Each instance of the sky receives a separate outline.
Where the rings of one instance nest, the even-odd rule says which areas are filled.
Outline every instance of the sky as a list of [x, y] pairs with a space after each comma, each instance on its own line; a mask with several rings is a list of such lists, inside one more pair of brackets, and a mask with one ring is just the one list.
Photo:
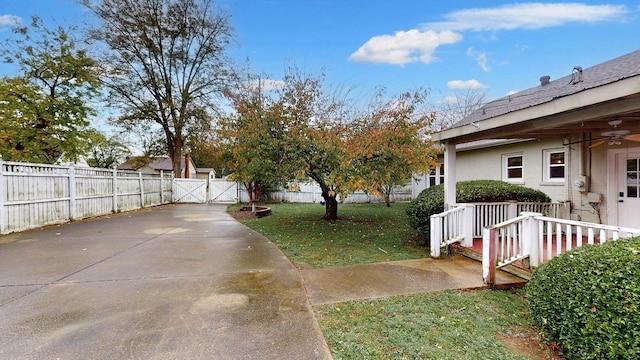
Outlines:
[[[552, 80], [571, 74], [574, 66], [588, 67], [640, 49], [640, 3], [634, 1], [528, 2], [451, 0], [445, 1], [401, 0], [216, 0], [218, 7], [229, 14], [236, 41], [228, 50], [232, 59], [239, 62], [249, 61], [254, 72], [267, 75], [270, 79], [279, 80], [290, 66], [295, 66], [309, 73], [325, 72], [327, 81], [334, 86], [351, 87], [364, 96], [376, 88], [385, 87], [391, 94], [423, 88], [429, 89], [432, 104], [454, 100], [454, 96], [475, 88], [485, 92], [490, 100], [539, 85], [539, 77], [549, 75]], [[0, 39], [10, 35], [9, 24], [16, 21], [28, 24], [32, 15], [40, 16], [48, 26], [95, 23], [88, 12], [73, 0], [0, 0]]]

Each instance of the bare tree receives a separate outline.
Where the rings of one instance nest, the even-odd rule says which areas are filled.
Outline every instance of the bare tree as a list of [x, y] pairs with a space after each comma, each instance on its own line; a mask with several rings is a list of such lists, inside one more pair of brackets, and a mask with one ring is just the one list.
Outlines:
[[99, 0], [81, 0], [103, 23], [91, 32], [91, 38], [106, 45], [108, 53], [102, 60], [104, 85], [109, 89], [108, 101], [112, 105], [121, 109], [122, 113], [117, 122], [126, 126], [143, 123], [157, 124], [166, 138], [167, 151], [172, 160], [174, 174], [180, 176], [182, 151], [189, 134], [210, 127], [212, 117], [210, 113], [215, 108], [214, 97], [221, 95], [227, 73], [226, 67], [228, 62], [224, 52], [233, 37], [228, 15], [215, 7], [212, 0]]
[[485, 104], [487, 94], [485, 90], [475, 88], [477, 89], [467, 89], [464, 91], [456, 92], [452, 95], [445, 97], [441, 104], [437, 107], [436, 114], [436, 120], [433, 125], [435, 131], [437, 131], [451, 127], [457, 122], [463, 119], [473, 112], [481, 107]]

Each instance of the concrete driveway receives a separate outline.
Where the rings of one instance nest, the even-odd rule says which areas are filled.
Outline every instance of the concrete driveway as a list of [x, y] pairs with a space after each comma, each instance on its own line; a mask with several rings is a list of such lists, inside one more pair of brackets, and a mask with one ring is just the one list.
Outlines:
[[299, 272], [273, 243], [232, 219], [221, 205], [172, 205], [20, 233], [0, 237], [0, 359], [330, 359], [331, 355], [315, 320], [304, 290]]

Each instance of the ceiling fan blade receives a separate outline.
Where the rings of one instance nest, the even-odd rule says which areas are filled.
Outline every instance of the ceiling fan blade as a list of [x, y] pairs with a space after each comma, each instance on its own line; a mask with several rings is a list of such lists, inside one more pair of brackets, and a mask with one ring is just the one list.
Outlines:
[[600, 140], [593, 143], [593, 144], [589, 146], [589, 148], [593, 148], [601, 145], [605, 143], [605, 140]]
[[640, 134], [632, 134], [624, 136], [624, 139], [636, 142], [640, 142]]

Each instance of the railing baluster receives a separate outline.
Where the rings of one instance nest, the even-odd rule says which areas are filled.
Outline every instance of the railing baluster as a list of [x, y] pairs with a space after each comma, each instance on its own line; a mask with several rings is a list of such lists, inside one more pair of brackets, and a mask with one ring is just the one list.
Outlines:
[[588, 244], [593, 245], [594, 243], [594, 229], [592, 227], [588, 227], [587, 232], [588, 230]]
[[551, 259], [553, 257], [552, 252], [553, 246], [552, 239], [553, 241], [552, 235], [553, 237], [552, 230], [552, 223], [549, 221], [546, 222], [547, 226], [546, 232], [547, 244], [547, 261]]
[[572, 228], [570, 224], [567, 224], [566, 227], [566, 250], [567, 251], [571, 250], [572, 246]]
[[561, 225], [560, 223], [556, 223], [556, 256], [562, 253], [562, 230]]
[[578, 247], [582, 247], [583, 242], [582, 235], [582, 227], [580, 226], [576, 226], [576, 246]]
[[601, 244], [605, 242], [606, 242], [607, 235], [606, 237], [606, 231], [603, 229], [600, 230], [600, 234], [599, 243]]

